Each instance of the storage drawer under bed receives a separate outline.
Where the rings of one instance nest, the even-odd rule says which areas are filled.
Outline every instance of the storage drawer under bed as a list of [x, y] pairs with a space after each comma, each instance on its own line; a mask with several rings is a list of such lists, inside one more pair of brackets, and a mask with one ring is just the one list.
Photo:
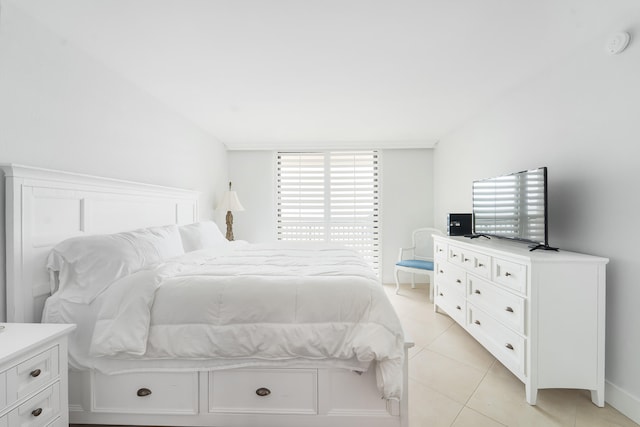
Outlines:
[[197, 414], [199, 409], [198, 398], [199, 381], [197, 372], [145, 372], [143, 373], [129, 373], [113, 375], [108, 375], [97, 373], [92, 374], [93, 388], [94, 392], [93, 396], [92, 411], [97, 412], [153, 414]]
[[227, 413], [317, 414], [317, 370], [313, 369], [235, 369], [214, 371], [209, 373], [209, 412]]

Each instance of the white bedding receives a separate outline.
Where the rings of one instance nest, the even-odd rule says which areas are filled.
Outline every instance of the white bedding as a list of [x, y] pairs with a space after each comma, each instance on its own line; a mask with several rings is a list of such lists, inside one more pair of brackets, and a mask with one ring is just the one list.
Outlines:
[[45, 308], [44, 321], [78, 323], [80, 327], [70, 347], [70, 359], [76, 368], [92, 368], [107, 373], [146, 369], [218, 369], [248, 366], [284, 366], [325, 365], [364, 370], [375, 360], [379, 388], [385, 398], [401, 398], [404, 337], [399, 320], [373, 272], [355, 252], [338, 246], [283, 243], [268, 245], [238, 244], [215, 249], [192, 252], [122, 278], [112, 284], [90, 304], [79, 304], [51, 296]]

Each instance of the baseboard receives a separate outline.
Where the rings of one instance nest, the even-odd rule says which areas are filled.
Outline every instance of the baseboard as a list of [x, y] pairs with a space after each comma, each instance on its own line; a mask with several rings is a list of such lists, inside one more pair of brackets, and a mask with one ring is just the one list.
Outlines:
[[630, 394], [626, 391], [607, 381], [605, 381], [605, 389], [606, 403], [613, 407], [632, 420], [640, 425], [640, 399], [637, 397]]

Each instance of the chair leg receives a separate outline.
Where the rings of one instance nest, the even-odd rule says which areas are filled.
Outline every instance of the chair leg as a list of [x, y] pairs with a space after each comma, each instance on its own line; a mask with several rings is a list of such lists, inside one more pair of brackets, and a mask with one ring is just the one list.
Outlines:
[[395, 273], [396, 290], [395, 293], [398, 294], [399, 292], [400, 285], [399, 282], [399, 270], [397, 269], [396, 268]]
[[413, 273], [411, 273], [411, 288], [414, 289], [415, 289], [415, 274]]

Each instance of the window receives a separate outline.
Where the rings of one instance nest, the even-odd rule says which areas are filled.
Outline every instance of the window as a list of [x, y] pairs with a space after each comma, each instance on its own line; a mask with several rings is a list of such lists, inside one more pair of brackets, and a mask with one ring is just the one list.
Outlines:
[[358, 250], [377, 272], [379, 259], [379, 217], [378, 213], [379, 193], [379, 160], [377, 151], [337, 151], [335, 152], [279, 152], [277, 158], [277, 236], [279, 240], [308, 240], [340, 243]]

